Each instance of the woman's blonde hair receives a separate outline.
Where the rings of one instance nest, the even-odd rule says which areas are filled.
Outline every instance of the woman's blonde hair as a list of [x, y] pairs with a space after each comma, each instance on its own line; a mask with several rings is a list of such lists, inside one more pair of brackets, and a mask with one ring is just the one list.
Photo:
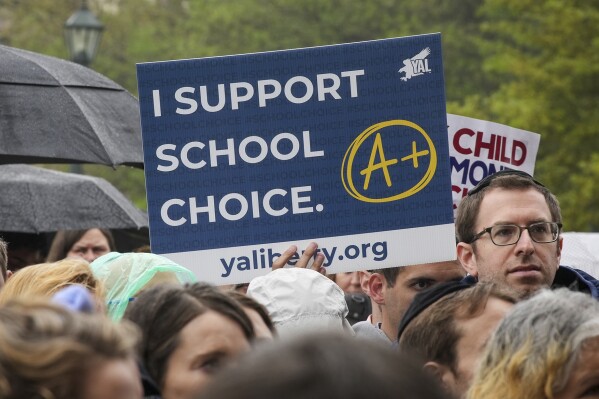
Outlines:
[[467, 399], [501, 399], [508, 398], [551, 399], [564, 388], [587, 340], [599, 336], [599, 302], [589, 295], [562, 288], [554, 291], [544, 290], [531, 298], [517, 304], [500, 324], [488, 343], [477, 372], [474, 377], [467, 395]]
[[78, 284], [88, 289], [95, 297], [99, 304], [104, 304], [105, 292], [103, 283], [95, 277], [89, 264], [85, 260], [79, 259], [71, 258], [52, 263], [43, 263], [26, 267], [13, 274], [8, 280], [2, 290], [0, 290], [0, 305], [4, 304], [12, 299], [23, 297], [29, 298], [34, 297], [39, 297], [46, 298], [50, 297], [63, 288], [71, 285]]
[[103, 361], [117, 359], [129, 360], [134, 358], [134, 350], [139, 334], [136, 328], [130, 323], [125, 322], [117, 324], [101, 314], [87, 314], [71, 312], [58, 306], [37, 300], [15, 300], [0, 308], [0, 397], [5, 399], [28, 398], [61, 399], [81, 397], [86, 378]]

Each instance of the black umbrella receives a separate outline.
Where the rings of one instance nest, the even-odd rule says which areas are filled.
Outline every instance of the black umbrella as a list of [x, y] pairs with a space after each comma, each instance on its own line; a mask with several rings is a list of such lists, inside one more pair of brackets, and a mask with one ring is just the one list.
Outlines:
[[148, 226], [146, 214], [137, 208], [119, 191], [104, 179], [84, 175], [61, 172], [28, 165], [0, 165], [0, 231], [29, 233], [50, 232], [65, 229], [86, 229], [95, 227], [112, 229], [139, 228]]
[[32, 52], [0, 45], [0, 163], [94, 163], [114, 166], [121, 164], [143, 167], [143, 158], [138, 100], [122, 87], [106, 77], [78, 64]]

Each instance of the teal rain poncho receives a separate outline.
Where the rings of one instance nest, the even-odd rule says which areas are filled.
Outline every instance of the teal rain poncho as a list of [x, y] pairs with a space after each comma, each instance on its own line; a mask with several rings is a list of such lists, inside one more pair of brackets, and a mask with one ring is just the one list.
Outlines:
[[123, 316], [129, 303], [141, 290], [162, 282], [178, 283], [182, 284], [196, 282], [197, 278], [191, 271], [162, 256], [149, 253], [125, 253], [111, 252], [98, 258], [91, 263], [91, 267], [96, 278], [102, 281], [106, 288], [107, 313], [114, 320], [120, 320]]

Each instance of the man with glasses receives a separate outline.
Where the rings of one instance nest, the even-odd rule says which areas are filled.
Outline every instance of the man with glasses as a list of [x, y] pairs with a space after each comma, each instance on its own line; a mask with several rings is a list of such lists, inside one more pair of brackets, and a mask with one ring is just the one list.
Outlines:
[[579, 270], [559, 265], [563, 239], [560, 235], [562, 224], [561, 213], [557, 199], [548, 189], [524, 172], [509, 170], [504, 170], [483, 179], [459, 204], [456, 220], [457, 248], [458, 258], [469, 275], [466, 279], [472, 281], [490, 281], [511, 287], [522, 299], [545, 287], [567, 287], [574, 290], [586, 292], [599, 299], [599, 282], [591, 276]]

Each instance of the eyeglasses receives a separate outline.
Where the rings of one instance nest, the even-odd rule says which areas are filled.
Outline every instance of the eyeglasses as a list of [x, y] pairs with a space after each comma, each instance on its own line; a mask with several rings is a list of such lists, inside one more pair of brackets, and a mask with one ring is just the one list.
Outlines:
[[526, 178], [530, 180], [535, 184], [541, 187], [545, 187], [544, 185], [533, 178], [532, 176], [525, 172], [519, 170], [505, 169], [489, 175], [479, 182], [475, 187], [468, 191], [468, 196], [474, 195], [478, 192], [489, 186], [492, 181], [499, 177], [509, 175], [516, 176], [520, 176]]
[[482, 237], [485, 233], [489, 233], [491, 239], [494, 244], [498, 246], [506, 246], [516, 244], [519, 240], [523, 230], [528, 230], [530, 236], [533, 241], [537, 243], [549, 243], [557, 241], [562, 224], [554, 222], [537, 222], [524, 227], [512, 224], [498, 225], [486, 228], [482, 231], [474, 236], [472, 240], [469, 242], [470, 244]]

